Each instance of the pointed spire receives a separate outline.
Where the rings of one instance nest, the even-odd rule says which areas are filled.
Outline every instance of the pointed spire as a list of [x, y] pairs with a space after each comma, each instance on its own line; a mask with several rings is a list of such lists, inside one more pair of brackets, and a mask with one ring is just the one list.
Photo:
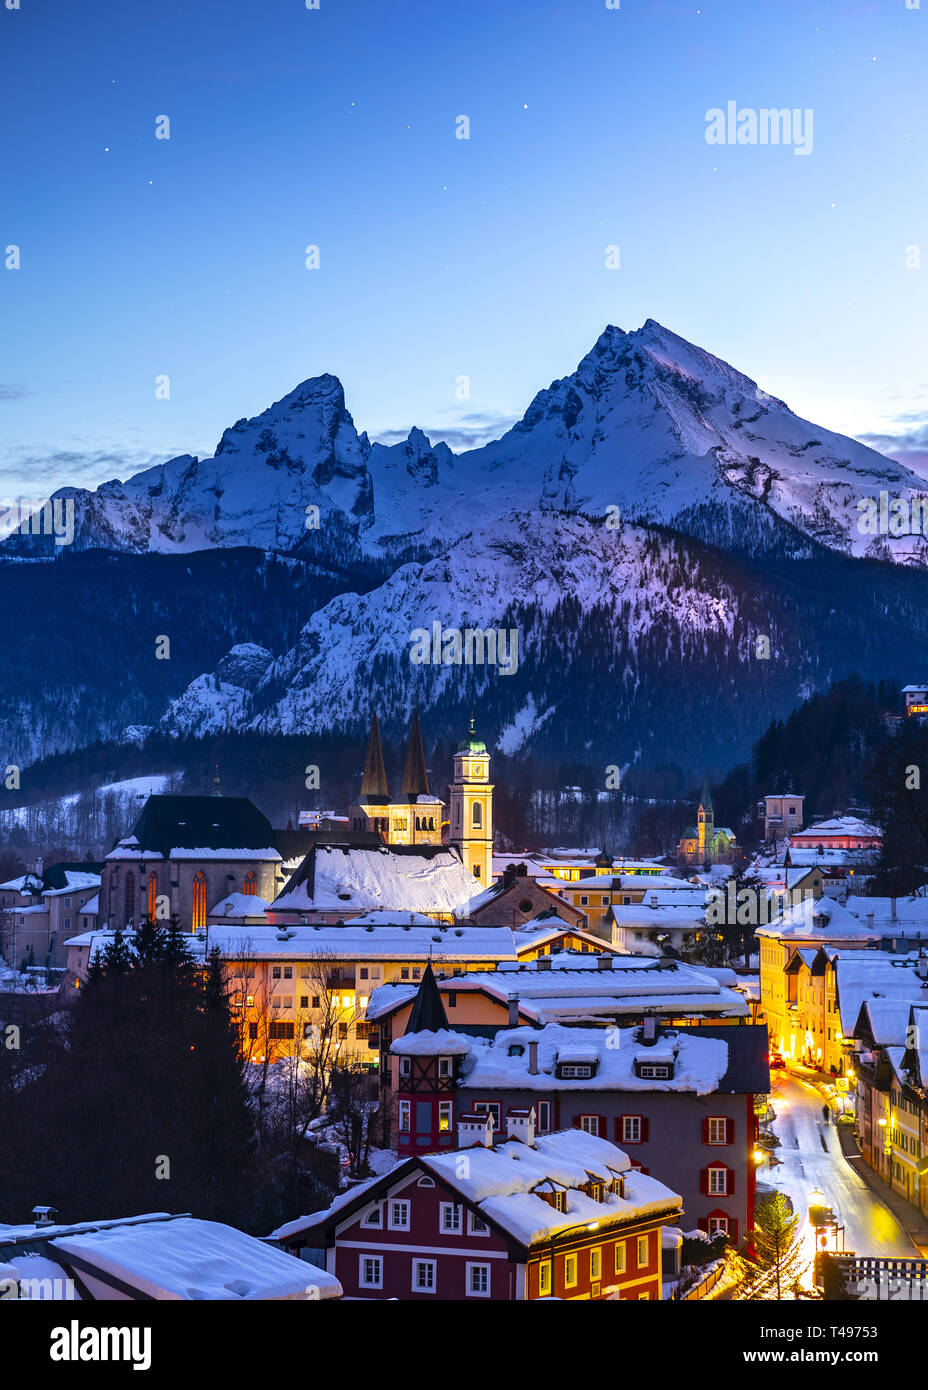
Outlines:
[[787, 846], [784, 857], [783, 866], [785, 868], [792, 867], [792, 863], [789, 846]]
[[360, 797], [360, 804], [387, 804], [390, 800], [376, 710], [372, 716], [370, 735], [366, 753], [365, 766]]
[[707, 777], [705, 777], [699, 805], [705, 810], [710, 811], [714, 810], [711, 795], [709, 788]]
[[402, 785], [402, 795], [413, 803], [418, 795], [429, 795], [429, 786], [417, 706], [413, 709], [408, 749]]
[[449, 1024], [433, 972], [430, 960], [425, 967], [405, 1031], [407, 1034], [415, 1032], [449, 1030]]

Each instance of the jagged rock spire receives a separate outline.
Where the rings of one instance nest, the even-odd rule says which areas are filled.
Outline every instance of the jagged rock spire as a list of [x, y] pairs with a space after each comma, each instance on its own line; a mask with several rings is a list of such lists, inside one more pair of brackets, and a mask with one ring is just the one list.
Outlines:
[[420, 795], [429, 795], [429, 785], [417, 708], [414, 708], [410, 728], [409, 743], [402, 785], [402, 795], [413, 802]]
[[360, 804], [388, 804], [390, 800], [378, 723], [376, 711], [372, 714], [371, 729], [367, 749], [360, 798]]
[[405, 1031], [407, 1034], [424, 1031], [434, 1032], [449, 1029], [449, 1023], [429, 960], [424, 971]]

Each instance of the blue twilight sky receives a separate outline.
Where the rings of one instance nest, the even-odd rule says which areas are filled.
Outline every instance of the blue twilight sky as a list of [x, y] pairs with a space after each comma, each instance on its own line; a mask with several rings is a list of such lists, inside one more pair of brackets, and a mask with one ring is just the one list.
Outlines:
[[[498, 435], [544, 385], [572, 370], [608, 322], [633, 330], [650, 316], [736, 365], [812, 420], [928, 461], [928, 128], [928, 0], [705, 0], [503, 0], [318, 0], [190, 0], [181, 6], [137, 0], [0, 0], [0, 324], [0, 484], [32, 492], [71, 482], [92, 485], [182, 451], [210, 455], [223, 428], [325, 370], [340, 376], [357, 427], [386, 440], [416, 424], [459, 448]], [[812, 108], [813, 149], [707, 144], [705, 112], [733, 100], [741, 107]], [[155, 399], [157, 375], [170, 376], [171, 400]], [[319, 270], [304, 267], [307, 244], [320, 247]], [[170, 140], [154, 138], [160, 115], [170, 116]], [[471, 399], [456, 399], [458, 376], [471, 378]], [[21, 268], [5, 268], [8, 246], [20, 246]], [[470, 140], [455, 138], [458, 116], [470, 118]], [[619, 246], [620, 269], [606, 269], [607, 246]]]

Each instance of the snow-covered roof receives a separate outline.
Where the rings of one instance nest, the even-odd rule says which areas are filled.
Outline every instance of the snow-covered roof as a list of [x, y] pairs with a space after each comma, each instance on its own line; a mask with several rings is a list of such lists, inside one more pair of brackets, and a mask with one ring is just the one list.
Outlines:
[[905, 998], [872, 997], [863, 1001], [862, 1010], [868, 1022], [873, 1039], [876, 1044], [885, 1047], [893, 1044], [901, 1046], [905, 1042], [911, 1009], [912, 1000]]
[[273, 956], [298, 959], [327, 954], [340, 959], [381, 960], [432, 960], [436, 965], [440, 962], [516, 961], [515, 937], [507, 927], [402, 926], [389, 924], [361, 927], [351, 922], [346, 924], [292, 925], [283, 932], [273, 926], [212, 924], [209, 929], [209, 946], [217, 946], [227, 958], [239, 958], [243, 952], [258, 959]]
[[[429, 1155], [424, 1164], [444, 1183], [478, 1205], [481, 1211], [527, 1247], [583, 1222], [609, 1223], [678, 1214], [682, 1208], [682, 1198], [656, 1179], [631, 1169], [627, 1154], [607, 1140], [573, 1129], [537, 1137], [533, 1148], [517, 1141], [499, 1143], [494, 1149], [477, 1148]], [[594, 1177], [608, 1185], [616, 1175], [624, 1177], [625, 1197], [606, 1191], [599, 1202], [580, 1190]], [[565, 1189], [565, 1211], [559, 1213], [532, 1189], [551, 1181]]]
[[[340, 1214], [360, 1197], [388, 1194], [392, 1180], [401, 1180], [419, 1167], [478, 1208], [484, 1216], [527, 1248], [572, 1227], [592, 1223], [606, 1227], [639, 1221], [650, 1216], [658, 1221], [681, 1215], [682, 1198], [656, 1179], [632, 1168], [627, 1154], [612, 1143], [574, 1128], [535, 1138], [533, 1147], [518, 1141], [503, 1141], [490, 1148], [478, 1146], [420, 1156], [402, 1163], [392, 1172], [340, 1195], [328, 1209], [280, 1228], [273, 1233], [278, 1240], [305, 1234], [308, 1244], [324, 1226], [331, 1230]], [[536, 1193], [553, 1189], [564, 1191], [564, 1211], [560, 1212]], [[604, 1194], [598, 1202], [581, 1190], [595, 1180], [603, 1184]], [[624, 1182], [624, 1196], [607, 1190], [616, 1178]]]
[[824, 896], [818, 899], [807, 898], [802, 902], [786, 908], [780, 918], [755, 928], [757, 936], [770, 936], [785, 940], [796, 939], [811, 941], [833, 941], [876, 940], [879, 934], [861, 921], [834, 899]]
[[816, 836], [848, 835], [853, 836], [880, 836], [882, 832], [879, 827], [854, 816], [844, 815], [816, 822], [800, 830], [791, 832], [788, 838], [791, 845], [797, 842], [801, 844], [815, 840]]
[[334, 1276], [244, 1232], [220, 1223], [181, 1215], [168, 1221], [116, 1226], [52, 1239], [49, 1244], [66, 1258], [74, 1255], [97, 1271], [104, 1281], [109, 1274], [157, 1300], [224, 1300], [231, 1301], [298, 1300], [313, 1301], [341, 1296], [341, 1285]]
[[42, 891], [42, 882], [40, 877], [33, 873], [28, 872], [15, 878], [0, 884], [0, 891], [5, 890], [31, 894]]
[[922, 1001], [921, 981], [915, 971], [915, 957], [897, 955], [876, 950], [838, 952], [835, 958], [834, 967], [841, 1028], [845, 1035], [852, 1035], [863, 1004], [869, 1000], [884, 999], [905, 1000], [914, 1005]]
[[[652, 1048], [640, 1045], [640, 1029], [577, 1028], [549, 1022], [541, 1029], [526, 1027], [499, 1031], [493, 1039], [472, 1038], [469, 1058], [462, 1065], [462, 1085], [470, 1090], [523, 1089], [549, 1093], [553, 1087], [566, 1090], [642, 1091], [649, 1090], [692, 1092], [703, 1095], [716, 1091], [729, 1066], [729, 1044], [716, 1038], [674, 1031], [664, 1034]], [[636, 1053], [644, 1061], [673, 1061], [675, 1074], [668, 1079], [640, 1078], [635, 1073]], [[597, 1064], [594, 1076], [587, 1078], [554, 1078], [557, 1063], [587, 1062]], [[537, 1043], [537, 1073], [530, 1072], [530, 1043]], [[736, 1042], [738, 1030], [734, 1028], [732, 1040]]]
[[382, 845], [373, 847], [317, 843], [271, 906], [272, 913], [321, 911], [364, 912], [377, 908], [406, 913], [452, 913], [473, 895], [474, 879], [455, 851], [447, 847], [418, 847], [403, 851]]
[[398, 1055], [410, 1056], [467, 1055], [471, 1050], [471, 1039], [448, 1029], [441, 1029], [433, 1031], [425, 1030], [406, 1034], [391, 1044], [390, 1051]]
[[65, 876], [67, 881], [64, 887], [45, 890], [43, 896], [48, 897], [58, 896], [92, 888], [99, 888], [101, 883], [101, 875], [79, 871], [65, 869]]
[[860, 895], [847, 895], [846, 908], [862, 922], [869, 925], [869, 916], [873, 913], [873, 926], [883, 936], [887, 937], [928, 934], [928, 897], [901, 897], [894, 899], [887, 897], [867, 897]]
[[82, 916], [99, 915], [99, 892], [80, 906], [79, 912]]
[[209, 915], [230, 918], [250, 916], [264, 916], [270, 902], [254, 894], [247, 894], [237, 891], [228, 895], [217, 903], [211, 910]]
[[[524, 1016], [541, 1022], [574, 1019], [614, 1017], [651, 1011], [677, 1016], [702, 1016], [745, 1017], [750, 1009], [742, 994], [724, 987], [699, 967], [675, 961], [658, 960], [648, 957], [617, 955], [604, 958], [565, 952], [548, 958], [551, 967], [539, 970], [537, 961], [515, 964], [504, 962], [493, 972], [477, 972], [438, 981], [439, 992], [479, 992], [506, 1004], [515, 997]], [[371, 1021], [407, 1004], [415, 995], [415, 985], [385, 984], [372, 992], [365, 1017]], [[609, 959], [610, 968], [598, 968], [594, 959]]]

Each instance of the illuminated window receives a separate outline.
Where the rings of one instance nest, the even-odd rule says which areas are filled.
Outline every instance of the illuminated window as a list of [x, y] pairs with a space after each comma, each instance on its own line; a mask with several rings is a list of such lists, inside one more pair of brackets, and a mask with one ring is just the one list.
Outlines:
[[205, 876], [202, 870], [199, 870], [193, 879], [192, 904], [192, 916], [191, 923], [193, 931], [205, 927], [207, 910], [207, 885]]
[[577, 1255], [568, 1255], [564, 1257], [564, 1281], [565, 1287], [572, 1287], [576, 1285], [577, 1281]]
[[597, 1248], [590, 1251], [590, 1279], [594, 1281], [601, 1279], [601, 1249]]
[[439, 1131], [444, 1132], [450, 1131], [452, 1122], [452, 1101], [441, 1101], [439, 1104]]
[[626, 1272], [626, 1248], [624, 1242], [618, 1242], [615, 1247], [615, 1274], [621, 1274]]
[[539, 1265], [539, 1279], [538, 1286], [540, 1295], [545, 1296], [549, 1295], [551, 1290], [551, 1268], [550, 1261], [542, 1261]]

